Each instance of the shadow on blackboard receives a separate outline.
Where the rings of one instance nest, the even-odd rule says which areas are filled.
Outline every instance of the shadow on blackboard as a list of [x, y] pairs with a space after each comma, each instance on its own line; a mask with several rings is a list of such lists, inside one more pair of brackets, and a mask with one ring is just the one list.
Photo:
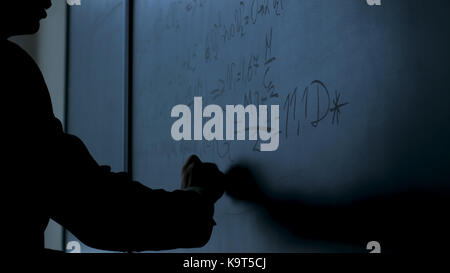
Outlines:
[[267, 215], [267, 219], [272, 223], [274, 229], [281, 225], [285, 235], [291, 237], [293, 235], [300, 240], [316, 240], [324, 242], [352, 245], [366, 246], [368, 242], [376, 240], [382, 247], [383, 253], [416, 252], [436, 252], [445, 251], [449, 242], [448, 223], [449, 192], [414, 191], [392, 194], [380, 195], [356, 201], [348, 202], [344, 200], [340, 202], [322, 200], [290, 193], [270, 194], [263, 189], [261, 181], [255, 179], [259, 176], [244, 166], [234, 166], [227, 173], [227, 194], [234, 199], [249, 202], [263, 209]]

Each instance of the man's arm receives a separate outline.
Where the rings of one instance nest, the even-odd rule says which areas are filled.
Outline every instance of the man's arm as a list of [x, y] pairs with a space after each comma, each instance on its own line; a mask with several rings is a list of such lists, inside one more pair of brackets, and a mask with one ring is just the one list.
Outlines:
[[49, 207], [51, 213], [50, 217], [65, 227], [84, 243], [92, 247], [106, 250], [125, 251], [161, 250], [166, 249], [200, 247], [206, 244], [209, 240], [214, 223], [213, 218], [214, 203], [197, 191], [185, 190], [179, 190], [172, 192], [161, 190], [152, 190], [139, 183], [132, 181], [126, 173], [112, 173], [108, 167], [100, 167], [91, 156], [83, 143], [76, 137], [62, 133], [52, 142], [52, 148], [57, 160], [56, 164], [58, 168], [57, 175], [53, 181], [52, 189], [58, 191], [58, 197], [66, 193], [71, 193], [69, 200], [60, 200]]
[[[7, 68], [2, 83], [4, 87], [3, 97], [5, 114], [2, 120], [5, 130], [3, 135], [7, 138], [3, 143], [6, 149], [6, 161], [5, 172], [15, 178], [4, 185], [9, 187], [7, 192], [26, 206], [18, 212], [25, 222], [30, 222], [40, 230], [39, 224], [49, 217], [60, 223], [82, 241], [91, 247], [108, 250], [157, 250], [178, 248], [199, 247], [207, 243], [212, 232], [214, 202], [194, 191], [182, 191], [168, 192], [161, 190], [152, 190], [130, 179], [129, 175], [112, 173], [108, 168], [100, 167], [91, 156], [84, 145], [78, 138], [64, 133], [60, 122], [54, 116], [47, 87], [38, 67], [30, 56], [18, 46], [8, 41], [1, 42], [3, 67]], [[214, 176], [206, 178], [214, 182]]]

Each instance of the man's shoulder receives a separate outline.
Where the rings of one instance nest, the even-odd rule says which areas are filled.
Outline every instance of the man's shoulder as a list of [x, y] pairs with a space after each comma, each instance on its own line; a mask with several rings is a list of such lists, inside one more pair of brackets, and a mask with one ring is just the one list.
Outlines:
[[[5, 80], [14, 83], [14, 85], [21, 84], [35, 84], [34, 90], [40, 85], [45, 84], [43, 78], [42, 74], [37, 64], [33, 58], [22, 48], [17, 44], [13, 42], [8, 40], [3, 40], [1, 44], [0, 56], [2, 61], [2, 70], [7, 77]], [[22, 81], [26, 79], [25, 83]]]
[[15, 42], [8, 40], [3, 40], [1, 43], [1, 51], [0, 53], [2, 56], [3, 63], [7, 63], [11, 65], [36, 65], [32, 57], [23, 49], [17, 44]]
[[20, 46], [19, 46], [14, 42], [8, 39], [5, 39], [1, 41], [1, 45], [5, 47], [9, 47], [13, 49], [17, 49], [17, 50], [21, 49]]
[[1, 43], [1, 47], [2, 51], [1, 54], [5, 57], [10, 57], [8, 58], [14, 57], [31, 58], [31, 57], [24, 49], [14, 42], [9, 40], [3, 40]]
[[51, 109], [51, 105], [46, 84], [41, 72], [38, 66], [31, 56], [23, 49], [18, 45], [13, 42], [6, 40], [1, 41], [0, 57], [2, 61], [1, 66], [3, 77], [2, 81], [0, 82], [2, 89], [8, 92], [2, 92], [2, 98], [10, 103], [11, 107], [18, 107], [19, 102], [21, 109], [26, 109], [27, 112], [36, 111], [44, 111], [41, 109]]
[[15, 52], [19, 54], [26, 54], [28, 55], [25, 50], [20, 47], [19, 45], [14, 42], [10, 40], [6, 39], [1, 41], [1, 45], [3, 50], [7, 50], [11, 52]]

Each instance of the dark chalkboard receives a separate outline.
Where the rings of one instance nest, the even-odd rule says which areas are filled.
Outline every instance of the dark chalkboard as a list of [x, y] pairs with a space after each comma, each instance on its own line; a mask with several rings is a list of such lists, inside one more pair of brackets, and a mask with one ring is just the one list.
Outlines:
[[[223, 171], [237, 163], [250, 164], [263, 178], [264, 187], [275, 193], [299, 194], [347, 202], [373, 193], [420, 187], [436, 187], [448, 175], [449, 151], [450, 92], [447, 78], [449, 69], [449, 1], [428, 1], [408, 0], [382, 1], [382, 6], [369, 6], [365, 0], [332, 1], [328, 0], [135, 0], [133, 11], [133, 129], [132, 134], [133, 174], [136, 179], [153, 188], [175, 189], [179, 187], [180, 169], [189, 155], [195, 153], [203, 160], [216, 162]], [[171, 136], [171, 127], [175, 120], [169, 113], [176, 104], [192, 105], [195, 96], [202, 96], [204, 105], [217, 104], [223, 107], [228, 104], [280, 105], [280, 146], [276, 152], [260, 152], [258, 141], [174, 141]], [[273, 252], [348, 250], [344, 248], [287, 239], [281, 235], [284, 231], [265, 224], [258, 210], [246, 203], [224, 197], [216, 206], [217, 224], [211, 242], [200, 251], [230, 251]], [[301, 219], [301, 214], [292, 216]]]

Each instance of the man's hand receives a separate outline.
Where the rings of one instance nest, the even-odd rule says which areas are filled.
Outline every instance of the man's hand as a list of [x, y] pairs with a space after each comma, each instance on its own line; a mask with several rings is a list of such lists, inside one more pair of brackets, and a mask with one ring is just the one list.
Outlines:
[[213, 202], [215, 202], [223, 195], [224, 191], [224, 179], [225, 175], [221, 172], [215, 164], [211, 163], [203, 163], [196, 155], [192, 155], [187, 161], [182, 170], [182, 180], [181, 189], [193, 189], [197, 191]]

